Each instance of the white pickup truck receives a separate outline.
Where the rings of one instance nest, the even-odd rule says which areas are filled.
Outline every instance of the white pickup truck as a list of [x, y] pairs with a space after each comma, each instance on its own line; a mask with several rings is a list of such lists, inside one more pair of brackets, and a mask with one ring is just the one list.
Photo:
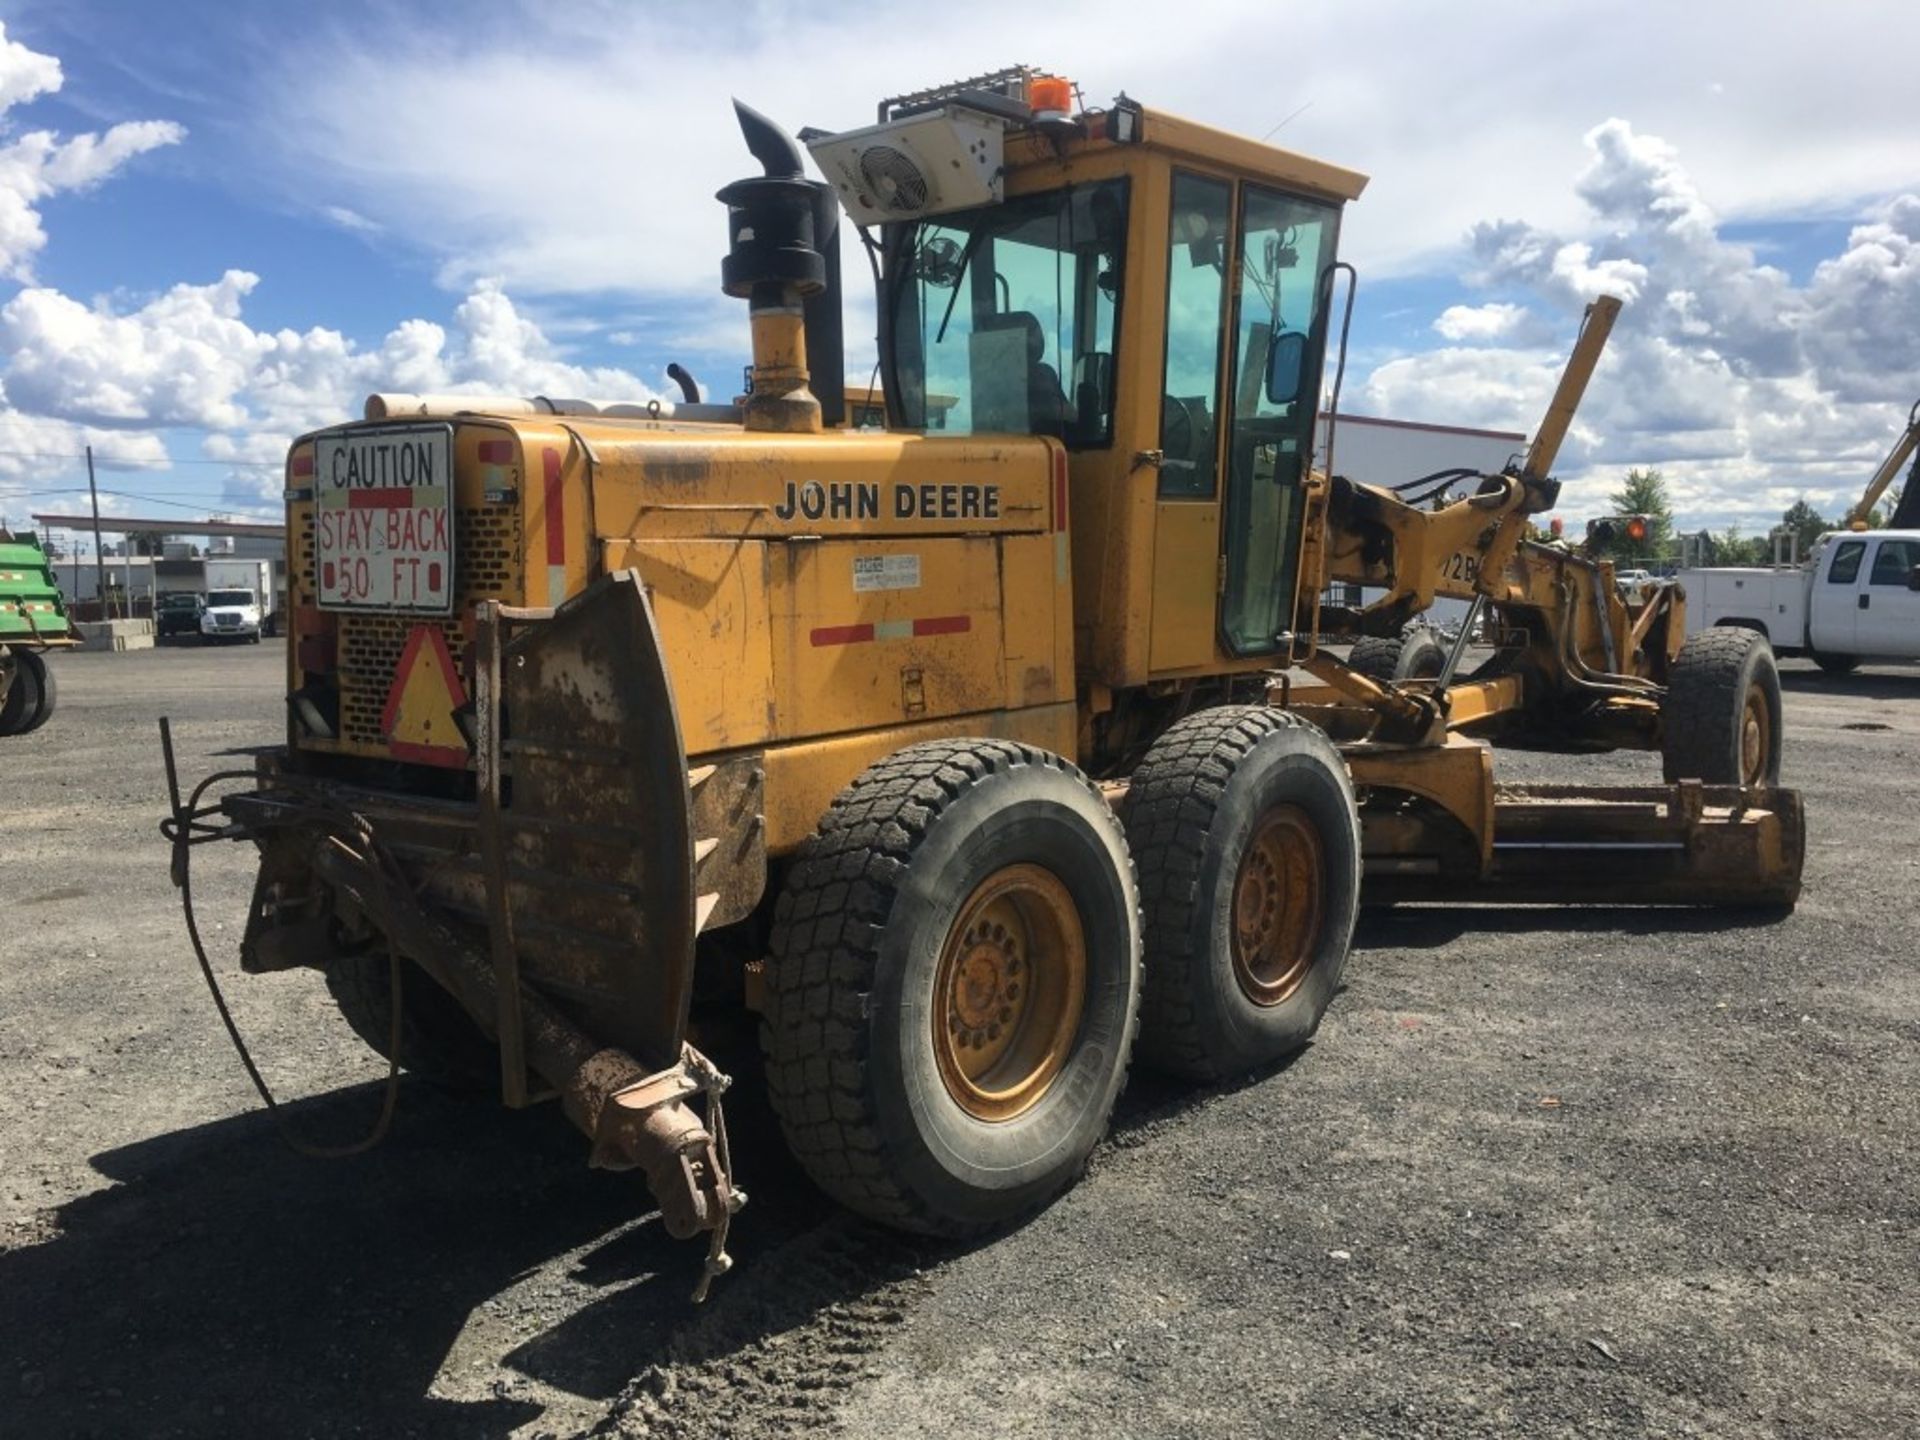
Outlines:
[[1738, 626], [1760, 630], [1779, 654], [1808, 654], [1829, 674], [1847, 674], [1864, 659], [1903, 660], [1920, 658], [1920, 530], [1836, 532], [1821, 536], [1807, 562], [1797, 567], [1702, 569], [1681, 571], [1679, 578], [1686, 592], [1687, 633], [1713, 626]]

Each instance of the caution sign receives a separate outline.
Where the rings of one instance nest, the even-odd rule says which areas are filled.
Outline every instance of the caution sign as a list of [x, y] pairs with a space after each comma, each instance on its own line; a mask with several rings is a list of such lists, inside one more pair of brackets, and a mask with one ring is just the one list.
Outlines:
[[452, 481], [452, 427], [438, 424], [344, 431], [320, 436], [315, 441], [315, 571], [322, 609], [451, 614], [453, 606]]
[[467, 743], [455, 720], [456, 713], [469, 701], [440, 627], [419, 623], [412, 628], [398, 664], [382, 715], [381, 729], [395, 758], [453, 768], [466, 768], [469, 756]]

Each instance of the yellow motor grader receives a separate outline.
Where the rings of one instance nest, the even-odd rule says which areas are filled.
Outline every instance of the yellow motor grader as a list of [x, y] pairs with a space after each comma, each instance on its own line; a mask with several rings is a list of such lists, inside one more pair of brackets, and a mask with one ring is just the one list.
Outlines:
[[[1362, 897], [1791, 906], [1804, 834], [1797, 796], [1777, 787], [1781, 713], [1770, 655], [1746, 632], [1684, 639], [1676, 589], [1623, 603], [1607, 565], [1533, 534], [1558, 489], [1547, 473], [1617, 306], [1597, 304], [1532, 450], [1506, 474], [1471, 477], [1459, 498], [1351, 484], [1313, 460], [1341, 218], [1364, 176], [1138, 105], [1085, 108], [1059, 78], [1019, 68], [889, 100], [863, 129], [801, 132], [829, 183], [808, 179], [796, 141], [744, 106], [738, 117], [763, 174], [728, 185], [724, 290], [747, 301], [754, 353], [748, 393], [734, 402], [378, 395], [362, 419], [297, 440], [286, 467], [290, 578], [286, 742], [218, 803], [174, 796], [177, 879], [196, 840], [249, 836], [261, 859], [241, 956], [246, 970], [320, 969], [350, 1023], [399, 1066], [496, 1086], [510, 1106], [557, 1096], [603, 1166], [642, 1168], [674, 1234], [711, 1233], [710, 1274], [741, 1196], [717, 1112], [726, 1079], [696, 1045], [707, 1016], [741, 1006], [761, 1016], [770, 1097], [795, 1156], [826, 1191], [864, 1215], [922, 1233], [970, 1233], [1028, 1213], [1071, 1182], [1102, 1133], [1132, 1057], [1203, 1080], [1256, 1070], [1303, 1046], [1335, 992]], [[843, 214], [875, 262], [885, 430], [846, 429], [837, 253]], [[1671, 784], [1633, 789], [1494, 785], [1490, 745], [1660, 748]], [[1477, 614], [1448, 650], [1404, 631], [1439, 594], [1470, 598]], [[1366, 606], [1322, 606], [1334, 581], [1377, 593]], [[1492, 643], [1464, 674], [1467, 633]]]

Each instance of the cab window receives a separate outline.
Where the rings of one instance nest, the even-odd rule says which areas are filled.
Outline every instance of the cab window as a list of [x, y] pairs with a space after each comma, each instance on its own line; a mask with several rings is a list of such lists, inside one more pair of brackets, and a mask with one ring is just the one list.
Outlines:
[[1072, 449], [1105, 446], [1111, 440], [1117, 338], [1127, 201], [1126, 182], [1113, 179], [890, 228], [888, 240], [893, 386], [903, 422], [911, 429], [941, 428], [950, 433], [1014, 433], [1057, 436]]
[[1865, 548], [1865, 541], [1849, 540], [1839, 544], [1828, 572], [1828, 583], [1851, 585], [1856, 581]]
[[1175, 172], [1171, 192], [1166, 333], [1161, 408], [1159, 495], [1166, 499], [1211, 499], [1216, 489], [1219, 377], [1226, 310], [1228, 249], [1231, 214], [1231, 186], [1225, 181]]
[[1870, 585], [1905, 586], [1914, 567], [1920, 564], [1920, 541], [1900, 539], [1887, 539], [1880, 542], [1873, 562], [1870, 578]]

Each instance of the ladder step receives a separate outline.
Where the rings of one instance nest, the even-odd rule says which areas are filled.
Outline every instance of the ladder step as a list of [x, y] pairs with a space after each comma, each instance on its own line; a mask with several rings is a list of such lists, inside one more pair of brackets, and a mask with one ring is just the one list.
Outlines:
[[698, 896], [696, 901], [695, 934], [703, 933], [721, 897], [718, 891]]

